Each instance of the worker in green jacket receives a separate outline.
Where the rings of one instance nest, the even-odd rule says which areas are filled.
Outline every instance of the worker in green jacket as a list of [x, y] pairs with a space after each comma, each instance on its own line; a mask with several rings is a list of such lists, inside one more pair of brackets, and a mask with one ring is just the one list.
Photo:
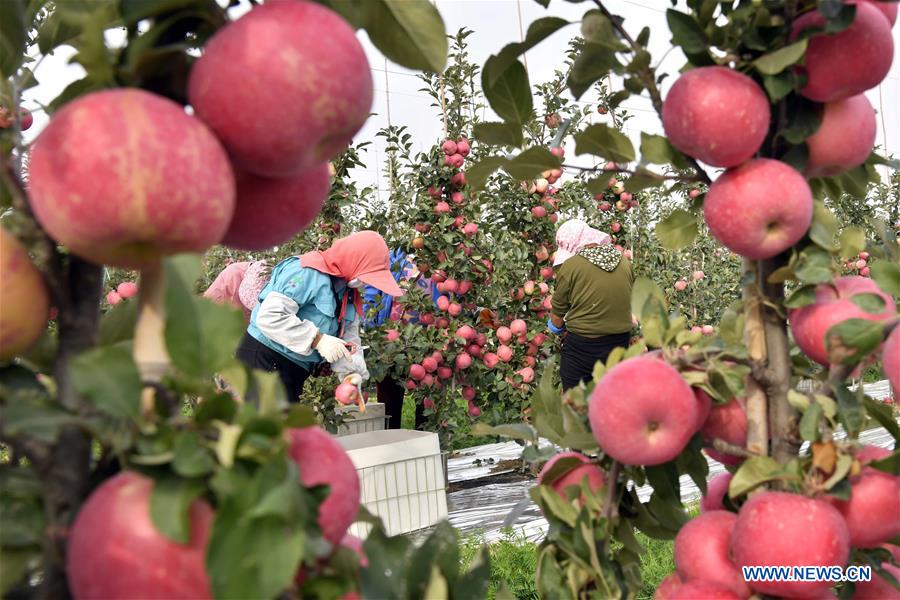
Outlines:
[[630, 261], [612, 245], [608, 235], [590, 227], [580, 219], [571, 219], [560, 226], [557, 233], [557, 248], [554, 264], [558, 269], [555, 276], [556, 284], [552, 298], [552, 308], [548, 326], [551, 332], [564, 336], [561, 349], [560, 374], [564, 391], [576, 386], [581, 382], [591, 380], [593, 369], [597, 361], [605, 362], [614, 347], [628, 347], [632, 327], [631, 294], [634, 278]]

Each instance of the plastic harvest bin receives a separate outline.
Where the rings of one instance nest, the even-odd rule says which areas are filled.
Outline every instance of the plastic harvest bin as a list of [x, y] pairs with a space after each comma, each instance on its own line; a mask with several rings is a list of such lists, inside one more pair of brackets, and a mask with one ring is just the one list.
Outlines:
[[[388, 534], [393, 535], [415, 531], [431, 526], [447, 516], [446, 484], [443, 469], [443, 461], [437, 434], [410, 430], [382, 430], [351, 435], [338, 438], [356, 467], [361, 482], [361, 503], [372, 513], [381, 518]], [[356, 522], [349, 531], [358, 537], [365, 538], [372, 526]]]
[[336, 409], [339, 414], [343, 414], [345, 420], [342, 425], [338, 428], [337, 436], [351, 435], [366, 432], [384, 430], [386, 418], [385, 411], [385, 407], [383, 403], [366, 403], [366, 413], [361, 413], [356, 405], [341, 406]]

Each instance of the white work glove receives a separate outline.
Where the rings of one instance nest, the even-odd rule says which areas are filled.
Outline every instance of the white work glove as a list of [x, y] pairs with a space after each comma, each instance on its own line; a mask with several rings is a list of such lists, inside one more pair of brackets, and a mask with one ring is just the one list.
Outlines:
[[333, 363], [343, 358], [348, 358], [350, 353], [346, 346], [344, 341], [337, 337], [325, 334], [322, 334], [315, 348], [328, 363]]
[[343, 382], [348, 383], [357, 387], [360, 387], [363, 381], [363, 379], [361, 375], [357, 373], [352, 373], [343, 378]]

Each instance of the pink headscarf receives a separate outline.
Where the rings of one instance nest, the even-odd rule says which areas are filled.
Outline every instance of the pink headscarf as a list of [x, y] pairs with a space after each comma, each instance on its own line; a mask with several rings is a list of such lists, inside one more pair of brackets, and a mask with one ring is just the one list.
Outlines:
[[611, 239], [609, 235], [591, 227], [585, 222], [579, 219], [571, 219], [559, 226], [556, 236], [557, 249], [553, 266], [558, 266], [576, 254], [585, 247], [592, 244], [601, 245], [610, 243]]
[[207, 290], [203, 293], [203, 297], [207, 298], [219, 304], [230, 304], [247, 312], [239, 297], [239, 289], [250, 262], [237, 262], [229, 265], [219, 274]]

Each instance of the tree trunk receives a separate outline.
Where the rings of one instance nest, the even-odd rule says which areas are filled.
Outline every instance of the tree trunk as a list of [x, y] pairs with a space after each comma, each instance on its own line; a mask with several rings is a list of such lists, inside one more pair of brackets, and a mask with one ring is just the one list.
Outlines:
[[767, 303], [760, 306], [765, 332], [768, 379], [766, 389], [768, 400], [769, 419], [772, 436], [772, 457], [781, 464], [785, 464], [798, 455], [801, 441], [797, 431], [798, 422], [796, 413], [788, 402], [787, 395], [791, 385], [791, 363], [787, 333], [786, 318], [771, 306], [781, 306], [784, 299], [783, 283], [768, 283], [767, 278], [784, 263], [778, 259], [769, 259], [760, 262], [757, 282]]
[[[44, 572], [39, 597], [48, 600], [64, 599], [70, 597], [65, 571], [65, 553], [69, 526], [88, 491], [91, 456], [91, 437], [79, 426], [67, 426], [62, 429], [48, 461], [39, 467], [44, 486], [44, 506], [47, 532], [44, 543]], [[95, 345], [99, 319], [99, 307], [102, 290], [103, 268], [71, 256], [66, 271], [61, 278], [65, 286], [56, 300], [59, 308], [59, 343], [54, 370], [60, 405], [73, 412], [82, 412], [83, 403], [74, 390], [69, 369], [72, 358]]]

